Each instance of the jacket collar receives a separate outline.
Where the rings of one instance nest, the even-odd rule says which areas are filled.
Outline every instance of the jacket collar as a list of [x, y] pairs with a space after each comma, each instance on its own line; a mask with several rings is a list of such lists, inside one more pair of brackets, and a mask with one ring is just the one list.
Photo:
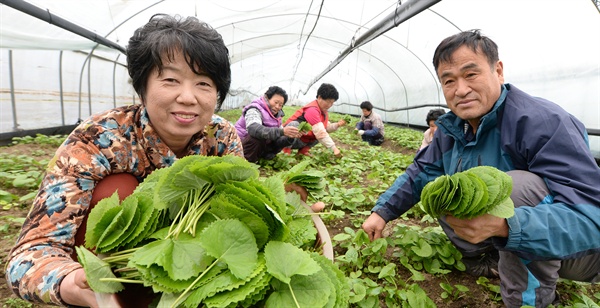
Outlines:
[[[436, 123], [443, 133], [452, 137], [457, 141], [467, 144], [468, 142], [465, 138], [465, 127], [470, 127], [466, 121], [460, 118], [451, 111], [439, 117]], [[501, 95], [489, 112], [481, 118], [479, 127], [477, 131], [475, 140], [477, 140], [480, 135], [495, 127], [498, 121], [499, 112], [503, 109], [507, 94], [510, 89], [510, 84], [503, 84], [501, 87]]]

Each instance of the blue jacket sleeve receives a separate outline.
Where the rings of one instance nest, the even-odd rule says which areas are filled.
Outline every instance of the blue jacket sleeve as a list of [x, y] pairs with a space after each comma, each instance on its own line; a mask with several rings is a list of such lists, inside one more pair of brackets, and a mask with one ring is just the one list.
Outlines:
[[431, 149], [427, 151], [419, 151], [416, 155], [412, 164], [407, 168], [405, 173], [401, 174], [395, 181], [378, 199], [372, 211], [376, 213], [380, 216], [387, 222], [397, 218], [407, 211], [420, 201], [420, 194], [424, 186], [430, 181], [436, 178], [444, 173], [442, 161], [442, 151], [439, 143], [434, 140], [431, 145]]
[[502, 124], [502, 148], [511, 156], [516, 169], [527, 170], [538, 175], [544, 179], [551, 193], [540, 205], [519, 207], [515, 211], [515, 215], [507, 220], [510, 229], [508, 239], [500, 247], [517, 253], [530, 260], [543, 259], [561, 259], [570, 258], [600, 251], [600, 171], [588, 146], [587, 135], [584, 125], [557, 105], [547, 101], [542, 101], [538, 105], [524, 99], [524, 103], [519, 101], [506, 105], [504, 120]]
[[[599, 217], [600, 209], [590, 205], [568, 205], [561, 203], [539, 205], [535, 207], [524, 206], [515, 209], [515, 215], [507, 220], [509, 227], [509, 236], [505, 244], [504, 249], [515, 251], [521, 257], [528, 260], [546, 260], [576, 258], [587, 254], [600, 252], [598, 221], [591, 217]], [[548, 228], [548, 226], [556, 226], [556, 228]]]

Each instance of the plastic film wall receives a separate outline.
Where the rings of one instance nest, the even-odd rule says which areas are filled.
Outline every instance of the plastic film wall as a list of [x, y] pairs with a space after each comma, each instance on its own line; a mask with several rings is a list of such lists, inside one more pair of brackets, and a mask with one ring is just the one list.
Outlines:
[[[478, 29], [498, 43], [506, 81], [534, 95], [554, 101], [582, 120], [590, 132], [600, 132], [600, 12], [592, 0], [556, 0], [500, 1], [455, 0], [425, 1], [431, 5], [408, 18], [393, 17], [395, 12], [409, 12], [424, 1], [356, 0], [289, 1], [279, 0], [244, 1], [240, 0], [152, 1], [32, 0], [27, 2], [47, 12], [55, 14], [124, 48], [133, 31], [156, 13], [191, 15], [207, 22], [221, 34], [229, 49], [232, 69], [232, 87], [223, 108], [236, 108], [245, 105], [272, 85], [279, 85], [289, 93], [293, 104], [304, 104], [314, 99], [319, 85], [324, 82], [333, 83], [341, 94], [332, 111], [359, 115], [359, 103], [368, 99], [379, 109], [385, 121], [419, 127], [424, 126], [427, 111], [435, 106], [444, 106], [445, 102], [431, 60], [436, 46], [444, 38], [463, 30]], [[118, 105], [138, 102], [125, 69], [125, 55], [119, 50], [102, 45], [2, 4], [0, 8], [0, 133], [60, 125], [69, 125], [96, 112]], [[395, 27], [357, 48], [351, 48], [355, 42], [379, 27], [391, 15]], [[600, 158], [600, 136], [591, 134], [590, 144], [596, 156]]]

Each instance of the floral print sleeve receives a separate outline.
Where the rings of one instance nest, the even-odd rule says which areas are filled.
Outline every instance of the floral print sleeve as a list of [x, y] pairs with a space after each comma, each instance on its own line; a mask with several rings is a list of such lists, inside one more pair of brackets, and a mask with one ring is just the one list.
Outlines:
[[[78, 126], [58, 149], [54, 157], [49, 164], [34, 202], [15, 245], [10, 253], [6, 269], [6, 276], [9, 287], [23, 299], [31, 301], [66, 305], [60, 297], [59, 286], [65, 276], [82, 266], [76, 260], [74, 249], [77, 231], [87, 214], [94, 188], [98, 181], [111, 174], [127, 172], [133, 174], [140, 182], [155, 169], [169, 166], [177, 159], [175, 155], [159, 138], [150, 124], [144, 108], [141, 104], [118, 108], [93, 116]], [[241, 143], [233, 125], [215, 115], [206, 130], [195, 135], [190, 143], [188, 155], [204, 155], [211, 156], [234, 155], [243, 157]]]
[[196, 154], [210, 156], [234, 155], [243, 157], [243, 153], [241, 141], [234, 126], [229, 122], [221, 117], [214, 115], [211, 121], [208, 125], [203, 139], [205, 141], [201, 144], [194, 144], [191, 149], [192, 154]]

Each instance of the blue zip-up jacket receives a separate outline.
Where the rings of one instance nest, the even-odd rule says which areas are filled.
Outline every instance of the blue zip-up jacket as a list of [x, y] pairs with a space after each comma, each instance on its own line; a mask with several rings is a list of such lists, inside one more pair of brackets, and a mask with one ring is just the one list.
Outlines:
[[373, 210], [386, 221], [396, 219], [419, 201], [422, 189], [427, 183], [444, 174], [450, 175], [480, 165], [493, 166], [503, 171], [524, 170], [534, 173], [544, 179], [551, 193], [537, 206], [516, 207], [514, 216], [507, 219], [509, 230], [509, 238], [494, 238], [494, 244], [499, 249], [514, 251], [521, 257], [530, 260], [567, 259], [600, 252], [600, 171], [589, 148], [587, 133], [583, 124], [559, 106], [544, 99], [531, 96], [509, 84], [502, 86], [502, 94], [490, 112], [483, 116], [475, 136], [465, 122], [450, 111], [437, 120], [438, 129], [431, 144], [416, 154], [414, 161], [389, 189], [380, 196]]

